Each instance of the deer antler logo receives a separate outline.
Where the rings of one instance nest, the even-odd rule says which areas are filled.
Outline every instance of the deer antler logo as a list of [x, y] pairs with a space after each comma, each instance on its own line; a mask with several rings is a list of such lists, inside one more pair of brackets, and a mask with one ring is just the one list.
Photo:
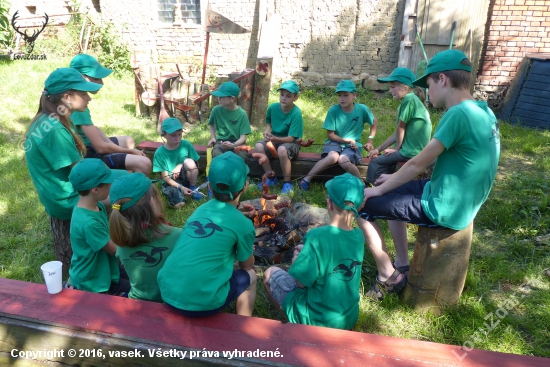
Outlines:
[[26, 49], [27, 53], [31, 54], [34, 48], [34, 44], [39, 35], [45, 28], [48, 23], [49, 19], [48, 14], [44, 13], [45, 22], [43, 24], [41, 29], [33, 31], [32, 35], [28, 35], [26, 29], [24, 33], [19, 30], [20, 27], [16, 26], [15, 21], [19, 18], [18, 13], [20, 11], [16, 11], [13, 16], [11, 22], [12, 26], [16, 32], [20, 34], [24, 39], [26, 43]]

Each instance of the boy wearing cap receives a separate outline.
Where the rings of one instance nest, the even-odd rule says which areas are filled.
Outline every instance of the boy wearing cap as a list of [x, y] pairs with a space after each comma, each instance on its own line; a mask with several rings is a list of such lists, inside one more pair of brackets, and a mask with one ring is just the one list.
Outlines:
[[[209, 186], [213, 193], [214, 198], [196, 209], [187, 221], [172, 253], [159, 273], [157, 278], [163, 301], [187, 317], [206, 317], [220, 312], [236, 299], [237, 314], [248, 316], [252, 315], [256, 294], [256, 275], [253, 269], [254, 262], [253, 247], [255, 232], [252, 222], [237, 209], [241, 194], [248, 188], [247, 179], [249, 169], [243, 160], [231, 152], [227, 152], [212, 159], [209, 174]], [[235, 259], [239, 264], [239, 269], [233, 269]]]
[[[220, 155], [227, 151], [233, 151], [237, 147], [245, 144], [247, 135], [251, 133], [250, 125], [247, 114], [241, 107], [237, 105], [237, 99], [240, 93], [240, 88], [232, 81], [223, 83], [216, 91], [210, 93], [219, 98], [219, 104], [212, 109], [208, 122], [210, 131], [211, 138], [207, 145], [213, 146], [212, 157]], [[245, 162], [247, 158], [247, 151], [240, 151], [237, 153]]]
[[[299, 97], [299, 86], [295, 81], [289, 80], [284, 82], [278, 90], [280, 93], [279, 98], [280, 102], [271, 104], [267, 109], [266, 118], [267, 127], [263, 134], [264, 139], [256, 143], [255, 150], [260, 153], [266, 154], [269, 159], [274, 159], [270, 151], [266, 146], [267, 142], [272, 142], [277, 152], [284, 180], [282, 194], [287, 194], [293, 190], [293, 184], [290, 182], [291, 178], [291, 161], [299, 153], [300, 145], [295, 141], [303, 136], [303, 122], [301, 110], [294, 103]], [[269, 160], [262, 165], [264, 172], [273, 171]], [[278, 182], [277, 177], [267, 179], [267, 186], [273, 186]]]
[[182, 133], [183, 127], [180, 121], [175, 118], [168, 118], [162, 122], [162, 136], [165, 140], [164, 144], [156, 150], [153, 160], [153, 172], [160, 172], [163, 180], [162, 188], [162, 192], [167, 198], [169, 204], [177, 208], [183, 207], [185, 203], [184, 195], [193, 195], [194, 200], [200, 200], [204, 197], [195, 192], [198, 174], [197, 162], [200, 157], [191, 143], [186, 140], [182, 140]]
[[[432, 126], [429, 115], [423, 100], [424, 93], [420, 88], [412, 86], [415, 79], [414, 73], [407, 68], [395, 68], [389, 77], [377, 79], [381, 83], [389, 83], [389, 91], [395, 100], [402, 100], [398, 110], [395, 133], [390, 136], [378, 147], [369, 152], [370, 160], [365, 181], [373, 185], [378, 177], [382, 174], [395, 172], [396, 163], [407, 161], [418, 154], [430, 141]], [[391, 144], [395, 144], [395, 148], [389, 148]]]
[[[434, 107], [448, 109], [437, 127], [433, 138], [419, 154], [410, 160], [397, 173], [382, 176], [378, 181], [379, 186], [365, 189], [365, 203], [360, 212], [358, 223], [364, 234], [378, 269], [376, 282], [367, 295], [379, 299], [383, 298], [383, 292], [400, 292], [406, 283], [405, 274], [409, 267], [406, 233], [403, 229], [406, 222], [431, 227], [444, 227], [460, 231], [470, 224], [490, 192], [496, 173], [500, 152], [500, 140], [497, 119], [484, 101], [475, 101], [470, 93], [471, 73], [471, 63], [463, 52], [456, 50], [446, 50], [435, 55], [428, 64], [425, 75], [414, 81], [414, 85], [429, 89], [428, 93]], [[379, 228], [374, 219], [378, 218], [388, 219], [395, 246], [396, 252], [395, 263], [391, 263]], [[431, 180], [413, 180], [437, 157]]]
[[69, 176], [69, 180], [80, 196], [71, 218], [70, 233], [71, 244], [73, 251], [69, 273], [70, 288], [97, 293], [126, 296], [130, 290], [129, 281], [120, 278], [120, 272], [118, 262], [115, 256], [116, 246], [110, 237], [107, 210], [101, 201], [108, 198], [110, 186], [115, 179], [128, 173], [123, 170], [111, 170], [99, 159], [90, 158], [82, 160], [73, 167]]
[[361, 179], [359, 171], [356, 165], [362, 161], [362, 155], [361, 150], [362, 146], [360, 142], [365, 123], [370, 124], [370, 132], [367, 143], [363, 146], [369, 151], [373, 149], [372, 141], [376, 133], [378, 123], [377, 120], [366, 105], [354, 103], [357, 95], [357, 91], [354, 83], [350, 80], [343, 80], [337, 84], [336, 91], [338, 95], [338, 104], [331, 107], [328, 112], [322, 127], [327, 130], [327, 138], [321, 155], [322, 159], [317, 162], [305, 178], [299, 183], [299, 187], [308, 191], [311, 180], [319, 173], [323, 170], [337, 163], [346, 171]]
[[[134, 149], [135, 143], [133, 138], [129, 136], [118, 136], [109, 138], [96, 126], [92, 122], [90, 111], [87, 107], [84, 112], [75, 112], [71, 116], [77, 132], [86, 146], [86, 154], [85, 158], [100, 158], [110, 168], [121, 169], [125, 169], [129, 171], [142, 172], [148, 176], [151, 171], [151, 162], [141, 150]], [[112, 70], [104, 67], [92, 56], [85, 54], [79, 54], [71, 60], [70, 67], [80, 72], [88, 81], [103, 85], [103, 79], [111, 74]]]
[[351, 219], [356, 217], [363, 200], [363, 182], [348, 172], [329, 181], [325, 185], [328, 191], [327, 206], [330, 218], [329, 225], [310, 230], [304, 238], [304, 244], [296, 247], [292, 264], [288, 273], [276, 267], [270, 267], [264, 274], [264, 287], [271, 301], [284, 312], [290, 322], [351, 330], [356, 323], [359, 312], [359, 290], [364, 250], [364, 239], [360, 230], [351, 227]]

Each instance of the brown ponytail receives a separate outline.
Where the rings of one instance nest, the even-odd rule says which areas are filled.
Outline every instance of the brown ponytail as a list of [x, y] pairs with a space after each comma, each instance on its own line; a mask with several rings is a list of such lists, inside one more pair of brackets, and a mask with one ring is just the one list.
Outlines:
[[426, 99], [425, 97], [425, 93], [423, 89], [419, 87], [415, 86], [412, 90], [413, 90], [414, 94], [420, 99], [423, 104], [425, 104]]

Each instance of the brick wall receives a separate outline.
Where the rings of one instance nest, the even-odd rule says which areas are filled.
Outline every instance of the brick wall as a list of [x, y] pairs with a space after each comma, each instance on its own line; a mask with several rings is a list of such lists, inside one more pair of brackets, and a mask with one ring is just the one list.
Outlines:
[[489, 10], [489, 28], [486, 39], [486, 49], [482, 65], [478, 74], [475, 88], [482, 93], [499, 92], [508, 85], [515, 75], [518, 66], [526, 53], [550, 53], [550, 0], [495, 0], [493, 8]]

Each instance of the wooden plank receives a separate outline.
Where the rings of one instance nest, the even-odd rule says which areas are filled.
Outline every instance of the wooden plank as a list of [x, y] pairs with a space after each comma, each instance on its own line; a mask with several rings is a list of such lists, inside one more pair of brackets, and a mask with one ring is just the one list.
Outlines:
[[[455, 0], [446, 0], [442, 1], [440, 0], [441, 9], [437, 20], [434, 19], [434, 21], [439, 21], [438, 33], [437, 40], [437, 44], [441, 46], [445, 46], [448, 50], [451, 37], [452, 24], [455, 19], [456, 3], [458, 2]], [[455, 43], [456, 41], [452, 42]]]
[[100, 358], [86, 357], [76, 360], [65, 357], [56, 358], [52, 361], [37, 360], [41, 362], [75, 365], [176, 366], [187, 365], [200, 366], [207, 365], [242, 366], [255, 365], [286, 366], [293, 365], [322, 367], [345, 366], [432, 366], [436, 365], [455, 366], [548, 366], [549, 360], [544, 358], [506, 354], [473, 349], [466, 352], [462, 347], [305, 325], [283, 324], [278, 321], [223, 313], [208, 318], [190, 319], [182, 316], [163, 304], [66, 289], [55, 295], [48, 295], [45, 285], [0, 278], [0, 340], [0, 360], [3, 365], [23, 365], [26, 360], [19, 358], [13, 361], [10, 356], [13, 349], [24, 350], [78, 349], [93, 349], [141, 351], [147, 354], [149, 349], [174, 349], [180, 351], [245, 351], [278, 351], [281, 357], [196, 358], [183, 361], [177, 358], [122, 358], [110, 357]]
[[398, 67], [408, 67], [412, 53], [412, 44], [414, 44], [416, 35], [414, 32], [414, 24], [416, 21], [415, 17], [411, 17], [415, 12], [416, 0], [406, 0], [405, 5], [402, 28], [401, 35], [400, 47], [398, 63]]
[[435, 0], [430, 0], [425, 3], [429, 6], [427, 10], [428, 15], [427, 24], [427, 30], [425, 45], [437, 45], [440, 30], [439, 27], [440, 16], [441, 17], [443, 1]]

